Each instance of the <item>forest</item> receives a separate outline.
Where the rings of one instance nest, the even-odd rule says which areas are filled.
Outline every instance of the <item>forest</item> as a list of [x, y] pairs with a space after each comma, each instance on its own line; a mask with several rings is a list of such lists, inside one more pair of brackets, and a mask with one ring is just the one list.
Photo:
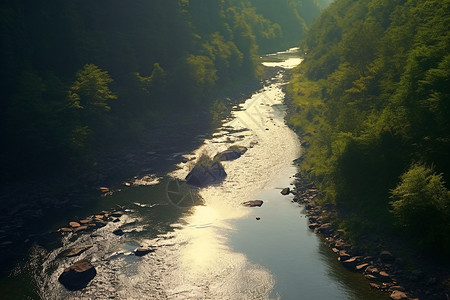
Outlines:
[[[215, 94], [222, 90], [237, 89], [245, 83], [259, 78], [263, 69], [259, 62], [259, 54], [295, 46], [304, 35], [306, 28], [320, 12], [321, 5], [315, 0], [252, 1], [223, 0], [117, 1], [48, 1], [22, 1], [6, 0], [0, 4], [1, 63], [0, 70], [1, 127], [0, 136], [3, 145], [0, 150], [0, 159], [3, 180], [13, 180], [25, 173], [30, 177], [52, 174], [67, 173], [72, 175], [83, 174], [95, 168], [96, 157], [105, 149], [119, 143], [130, 143], [139, 138], [140, 134], [164, 118], [169, 118], [172, 111], [200, 106], [207, 107], [212, 105]], [[325, 6], [329, 1], [319, 1]]]
[[288, 88], [294, 107], [289, 122], [299, 133], [308, 149], [302, 164], [302, 172], [319, 185], [323, 193], [323, 205], [334, 204], [337, 209], [335, 223], [351, 238], [356, 239], [367, 233], [394, 233], [418, 248], [448, 257], [450, 246], [450, 194], [447, 186], [450, 181], [450, 90], [450, 27], [450, 0], [396, 0], [390, 1], [368, 0], [340, 0], [331, 4], [310, 28], [301, 47], [306, 54], [304, 62], [296, 69]]

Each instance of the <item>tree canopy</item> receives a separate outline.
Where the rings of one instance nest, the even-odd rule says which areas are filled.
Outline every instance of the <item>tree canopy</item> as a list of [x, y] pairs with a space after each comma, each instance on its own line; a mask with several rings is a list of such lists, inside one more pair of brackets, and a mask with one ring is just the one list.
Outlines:
[[[236, 88], [249, 80], [256, 80], [261, 73], [259, 55], [267, 51], [280, 50], [286, 45], [295, 45], [302, 36], [305, 29], [303, 17], [313, 18], [319, 15], [318, 4], [313, 0], [294, 0], [277, 3], [278, 13], [269, 12], [273, 1], [225, 0], [112, 1], [29, 1], [4, 0], [0, 5], [0, 54], [2, 61], [0, 68], [1, 129], [0, 136], [5, 146], [0, 149], [0, 161], [5, 179], [31, 169], [35, 175], [48, 171], [53, 172], [51, 166], [64, 170], [83, 164], [93, 164], [95, 150], [121, 137], [134, 137], [166, 115], [174, 106], [182, 109], [195, 105], [209, 106], [214, 104], [212, 94], [222, 89]], [[282, 13], [288, 11], [294, 4], [297, 8], [289, 18], [294, 23], [284, 22]], [[289, 33], [292, 26], [298, 30], [295, 34]], [[303, 9], [302, 3], [309, 3]]]

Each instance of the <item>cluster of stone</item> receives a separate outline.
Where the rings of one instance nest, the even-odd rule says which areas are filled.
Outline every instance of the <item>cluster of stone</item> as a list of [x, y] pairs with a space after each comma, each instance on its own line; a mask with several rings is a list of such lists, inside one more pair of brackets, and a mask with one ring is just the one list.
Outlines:
[[98, 228], [104, 227], [109, 222], [119, 222], [120, 220], [119, 218], [123, 215], [123, 211], [102, 211], [100, 214], [92, 215], [86, 218], [73, 221], [69, 222], [67, 227], [58, 228], [58, 232], [81, 232], [94, 230]]
[[333, 215], [334, 209], [332, 205], [324, 206], [317, 205], [315, 199], [319, 195], [319, 191], [317, 187], [303, 178], [300, 174], [296, 174], [295, 189], [288, 192], [285, 188], [284, 193], [291, 193], [295, 195], [293, 201], [303, 205], [306, 211], [309, 222], [309, 228], [319, 234], [324, 236], [327, 244], [337, 256], [342, 265], [351, 271], [360, 273], [368, 280], [371, 287], [389, 293], [391, 299], [420, 299], [424, 298], [437, 299], [446, 299], [445, 291], [440, 290], [438, 283], [440, 281], [435, 277], [427, 277], [422, 270], [406, 270], [404, 260], [398, 257], [394, 257], [390, 251], [384, 250], [375, 255], [370, 255], [357, 245], [352, 245], [343, 239], [340, 232], [333, 225], [330, 221], [329, 215]]

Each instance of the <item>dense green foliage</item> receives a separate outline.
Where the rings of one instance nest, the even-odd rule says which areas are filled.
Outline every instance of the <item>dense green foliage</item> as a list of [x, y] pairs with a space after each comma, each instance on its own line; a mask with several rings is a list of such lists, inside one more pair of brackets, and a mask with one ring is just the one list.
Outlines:
[[[450, 245], [450, 191], [447, 190], [441, 174], [435, 174], [432, 169], [420, 164], [414, 164], [407, 172], [401, 175], [401, 181], [397, 187], [392, 191], [392, 211], [396, 218], [399, 225], [405, 228], [408, 233], [423, 247], [430, 245]], [[438, 247], [438, 251], [444, 249]]]
[[[400, 0], [390, 1], [368, 0], [338, 0], [331, 4], [311, 27], [302, 47], [307, 54], [303, 63], [296, 71], [288, 89], [297, 107], [290, 120], [310, 145], [303, 167], [311, 172], [309, 176], [320, 184], [325, 194], [324, 200], [336, 203], [340, 213], [354, 216], [344, 226], [350, 230], [357, 231], [367, 226], [381, 230], [391, 228], [396, 219], [410, 233], [415, 230], [416, 240], [424, 247], [436, 245], [450, 249], [450, 240], [442, 238], [440, 230], [448, 235], [449, 217], [448, 193], [444, 183], [450, 177], [450, 96], [449, 88], [450, 84], [450, 0]], [[427, 169], [424, 165], [433, 165], [438, 175]], [[390, 202], [391, 190], [394, 201]]]
[[274, 51], [291, 47], [298, 44], [298, 43], [304, 36], [306, 29], [319, 14], [320, 12], [320, 5], [314, 0], [301, 1], [287, 0], [280, 0], [276, 1], [270, 0], [251, 0], [250, 2], [256, 7], [256, 11], [268, 19], [276, 24], [272, 31], [266, 31], [266, 35], [271, 32], [280, 33], [275, 36], [275, 40], [258, 40], [258, 44], [265, 50], [270, 51]]
[[[277, 48], [273, 47], [286, 30], [282, 42], [294, 45], [302, 36], [305, 22], [301, 16], [308, 16], [310, 22], [319, 13], [315, 0], [303, 0], [276, 2], [279, 12], [271, 13], [270, 18], [263, 15], [276, 1], [223, 0], [111, 1], [106, 2], [81, 0], [71, 1], [23, 1], [5, 0], [0, 5], [0, 55], [2, 59], [0, 70], [1, 127], [0, 136], [2, 143], [0, 158], [4, 179], [27, 170], [37, 174], [63, 169], [75, 169], [93, 164], [96, 151], [125, 138], [134, 138], [159, 119], [168, 115], [171, 110], [199, 105], [209, 106], [212, 93], [222, 88], [237, 88], [245, 81], [256, 78], [261, 72], [259, 53]], [[296, 5], [295, 18], [291, 15], [292, 22], [276, 23], [284, 20], [282, 14], [292, 6]], [[295, 36], [290, 33], [292, 25], [297, 31]], [[300, 8], [306, 2], [305, 9]]]

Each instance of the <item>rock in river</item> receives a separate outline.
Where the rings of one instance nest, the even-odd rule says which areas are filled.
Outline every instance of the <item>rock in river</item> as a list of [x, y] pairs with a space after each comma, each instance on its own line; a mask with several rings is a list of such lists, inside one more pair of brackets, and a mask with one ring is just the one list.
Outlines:
[[288, 195], [290, 192], [290, 188], [288, 187], [283, 189], [282, 188], [281, 194], [284, 195]]
[[124, 235], [124, 233], [122, 229], [117, 229], [113, 231], [113, 234], [120, 236]]
[[155, 250], [151, 248], [147, 247], [140, 247], [135, 250], [135, 255], [138, 256], [143, 256], [151, 252], [154, 252]]
[[73, 221], [69, 223], [69, 226], [73, 228], [81, 227], [79, 226], [81, 225], [77, 222]]
[[84, 252], [92, 247], [93, 246], [87, 246], [85, 247], [77, 248], [73, 249], [67, 254], [65, 255], [68, 257], [72, 257], [77, 256]]
[[249, 207], [257, 207], [255, 206], [259, 207], [262, 206], [263, 202], [262, 200], [250, 200], [252, 201], [247, 201], [242, 203], [242, 205]]
[[227, 150], [217, 154], [214, 158], [214, 160], [227, 161], [234, 160], [238, 158], [242, 155], [240, 152], [232, 150]]
[[200, 164], [195, 166], [187, 176], [186, 179], [187, 184], [197, 187], [205, 187], [209, 185], [221, 182], [227, 175], [223, 167], [220, 163], [216, 161], [209, 165], [204, 165]]
[[247, 151], [247, 148], [242, 146], [233, 146], [228, 149], [215, 155], [214, 158], [214, 160], [224, 161], [228, 161], [237, 159]]
[[83, 260], [78, 261], [69, 267], [65, 269], [61, 275], [59, 276], [58, 280], [61, 284], [65, 286], [66, 289], [71, 290], [79, 290], [87, 286], [87, 285], [96, 275], [96, 271], [94, 267], [88, 260], [83, 259]]

